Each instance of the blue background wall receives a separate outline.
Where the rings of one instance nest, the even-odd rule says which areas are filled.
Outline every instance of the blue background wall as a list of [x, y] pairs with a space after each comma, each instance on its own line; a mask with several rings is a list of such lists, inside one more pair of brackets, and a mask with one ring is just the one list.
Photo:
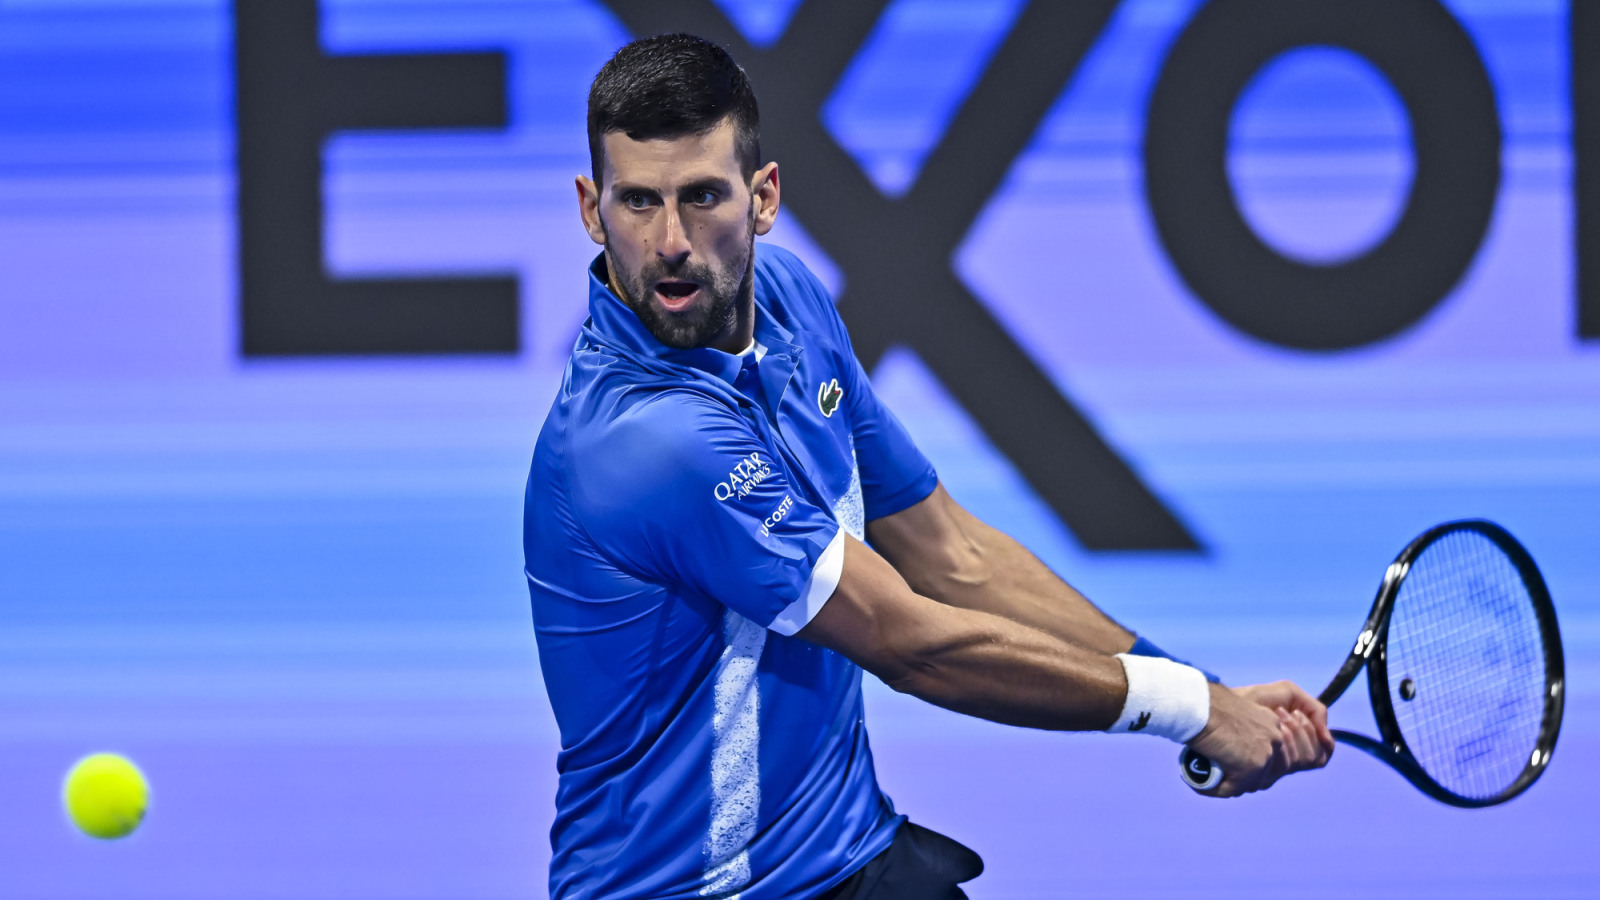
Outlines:
[[[523, 281], [523, 353], [509, 359], [243, 360], [237, 351], [231, 16], [224, 2], [0, 2], [0, 793], [0, 897], [543, 897], [557, 738], [541, 686], [520, 569], [520, 502], [527, 457], [583, 310], [583, 267], [594, 251], [576, 222], [571, 177], [587, 169], [582, 107], [589, 78], [627, 34], [602, 6], [578, 0], [325, 0], [323, 42], [330, 52], [505, 48], [510, 52], [511, 126], [505, 133], [338, 136], [327, 145], [327, 264], [336, 275], [516, 271]], [[1206, 555], [1090, 554], [1080, 548], [909, 351], [893, 351], [873, 375], [964, 505], [1016, 535], [1117, 617], [1237, 683], [1285, 677], [1319, 688], [1343, 654], [1387, 561], [1415, 533], [1444, 518], [1490, 516], [1520, 535], [1548, 574], [1567, 642], [1570, 691], [1565, 731], [1546, 779], [1507, 808], [1459, 813], [1427, 801], [1379, 765], [1345, 748], [1328, 769], [1229, 804], [1200, 800], [1180, 785], [1165, 742], [1025, 732], [959, 717], [869, 685], [869, 715], [882, 781], [902, 810], [973, 845], [990, 863], [973, 897], [1594, 896], [1600, 876], [1592, 849], [1600, 722], [1600, 344], [1576, 338], [1565, 3], [1451, 0], [1492, 76], [1505, 135], [1499, 204], [1483, 248], [1456, 291], [1414, 329], [1363, 350], [1314, 355], [1274, 348], [1232, 330], [1190, 295], [1164, 257], [1144, 205], [1140, 149], [1145, 104], [1165, 51], [1198, 5], [1190, 0], [1127, 0], [963, 244], [957, 264], [965, 281], [1210, 550]], [[1235, 110], [1229, 171], [1251, 224], [1281, 251], [1320, 262], [1356, 254], [1382, 237], [1403, 205], [1412, 167], [1406, 112], [1376, 69], [1343, 51], [1307, 49], [1269, 65]], [[903, 190], [1021, 7], [1017, 1], [896, 0], [824, 109], [824, 122], [885, 192]], [[154, 783], [150, 819], [131, 840], [103, 845], [72, 832], [59, 811], [60, 777], [77, 756], [105, 748], [132, 755]], [[721, 2], [755, 43], [780, 34], [793, 2]], [[836, 285], [840, 275], [791, 216], [773, 233]], [[1335, 709], [1338, 724], [1371, 729], [1359, 689]]]

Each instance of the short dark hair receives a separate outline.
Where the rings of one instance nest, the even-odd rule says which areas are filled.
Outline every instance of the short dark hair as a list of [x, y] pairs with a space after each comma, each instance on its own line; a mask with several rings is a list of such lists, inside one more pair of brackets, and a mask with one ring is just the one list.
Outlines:
[[668, 139], [711, 131], [730, 117], [735, 127], [735, 151], [747, 180], [760, 165], [759, 114], [755, 93], [744, 71], [721, 46], [693, 35], [678, 33], [639, 39], [621, 48], [598, 72], [589, 91], [587, 125], [593, 180], [600, 185], [604, 154], [603, 138], [607, 133], [622, 132], [634, 140]]

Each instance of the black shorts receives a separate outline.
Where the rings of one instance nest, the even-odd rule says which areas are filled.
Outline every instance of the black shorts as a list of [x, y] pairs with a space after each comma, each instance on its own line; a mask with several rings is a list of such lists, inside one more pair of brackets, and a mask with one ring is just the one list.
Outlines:
[[872, 859], [861, 869], [821, 896], [817, 900], [964, 900], [967, 896], [958, 885], [977, 877], [983, 871], [983, 862], [976, 852], [949, 837], [906, 821], [898, 829], [891, 845]]

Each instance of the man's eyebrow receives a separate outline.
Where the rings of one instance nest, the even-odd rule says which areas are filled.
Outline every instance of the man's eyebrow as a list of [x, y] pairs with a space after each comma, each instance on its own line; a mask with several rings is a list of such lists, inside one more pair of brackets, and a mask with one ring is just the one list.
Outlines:
[[622, 181], [614, 181], [610, 187], [611, 191], [616, 194], [633, 193], [651, 196], [659, 196], [659, 192], [656, 189]]
[[679, 191], [680, 195], [695, 193], [701, 191], [710, 191], [716, 193], [727, 194], [732, 192], [732, 184], [727, 178], [710, 176], [692, 181], [680, 187]]

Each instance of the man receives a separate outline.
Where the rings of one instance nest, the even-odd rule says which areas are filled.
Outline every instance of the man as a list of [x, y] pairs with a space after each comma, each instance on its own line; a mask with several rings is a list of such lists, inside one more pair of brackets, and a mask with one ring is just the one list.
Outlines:
[[1016, 543], [957, 506], [896, 419], [878, 401], [825, 290], [791, 254], [753, 241], [772, 227], [781, 197], [778, 164], [760, 164], [756, 99], [743, 72], [719, 47], [688, 35], [667, 35], [628, 44], [597, 75], [588, 100], [592, 177], [576, 179], [582, 224], [603, 251], [590, 267], [590, 312], [535, 452], [526, 497], [525, 553], [542, 668], [562, 738], [550, 884], [552, 898], [956, 898], [982, 862], [958, 842], [906, 822], [877, 787], [861, 711], [862, 668], [896, 689], [959, 712], [1038, 729], [1140, 731], [1189, 743], [1224, 767], [1219, 797], [1265, 788], [1286, 772], [1323, 765], [1333, 746], [1321, 705], [1288, 682], [1231, 690], [1168, 658], [1106, 617]]

